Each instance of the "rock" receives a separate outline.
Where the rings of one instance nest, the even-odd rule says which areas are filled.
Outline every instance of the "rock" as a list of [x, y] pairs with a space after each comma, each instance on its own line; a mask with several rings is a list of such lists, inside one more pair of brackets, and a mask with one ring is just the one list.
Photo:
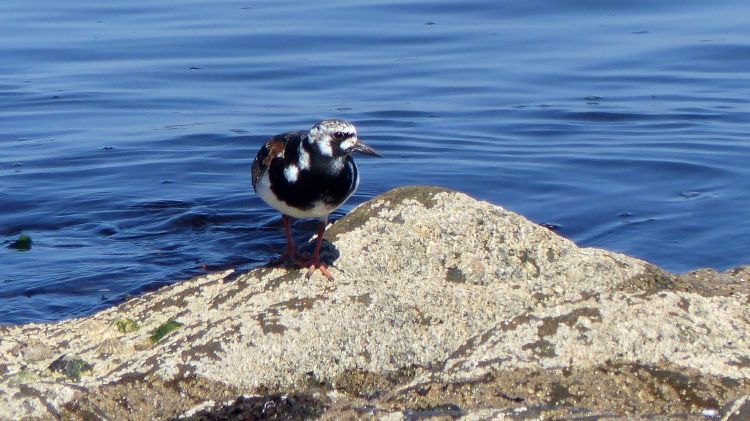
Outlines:
[[38, 380], [41, 378], [37, 374], [32, 371], [26, 369], [22, 369], [22, 370], [18, 372], [12, 377], [8, 380], [12, 384], [21, 384], [33, 382]]
[[32, 244], [32, 238], [25, 234], [20, 234], [18, 238], [9, 245], [8, 244], [8, 248], [14, 249], [20, 251], [27, 251], [31, 250]]
[[39, 340], [32, 340], [18, 345], [17, 351], [21, 358], [28, 363], [33, 363], [52, 358], [54, 354], [53, 349], [41, 341]]
[[[0, 375], [0, 418], [85, 418], [104, 413], [111, 419], [194, 417], [198, 419], [222, 419], [228, 414], [249, 418], [269, 410], [279, 417], [418, 419], [428, 417], [507, 418], [518, 419], [614, 416], [703, 418], [750, 394], [750, 303], [746, 270], [677, 275], [625, 255], [578, 246], [512, 212], [452, 191], [431, 187], [406, 187], [389, 192], [363, 204], [328, 228], [323, 257], [333, 264], [334, 282], [316, 272], [309, 280], [301, 269], [263, 268], [240, 274], [227, 271], [176, 283], [88, 317], [55, 323], [0, 327], [0, 357], [6, 374]], [[65, 349], [95, 367], [92, 375], [71, 379], [44, 373], [44, 361], [29, 363], [18, 356], [17, 344], [31, 340], [41, 341], [53, 349]], [[21, 384], [9, 382], [22, 369], [42, 374]], [[139, 330], [112, 329], [122, 319], [138, 320]]]
[[82, 375], [88, 374], [92, 371], [93, 367], [82, 359], [72, 355], [64, 354], [50, 364], [48, 368], [51, 371], [60, 373], [69, 378], [76, 381], [80, 379]]
[[726, 405], [721, 412], [721, 421], [741, 421], [750, 419], [750, 395], [746, 395], [731, 402]]
[[233, 402], [228, 404], [217, 405], [190, 413], [185, 414], [181, 419], [192, 421], [218, 419], [236, 419], [238, 414], [242, 414], [242, 419], [274, 419], [305, 420], [319, 417], [325, 409], [324, 405], [317, 399], [310, 395], [300, 394], [289, 395], [285, 394], [276, 394], [268, 396], [240, 397]]
[[116, 329], [121, 333], [129, 333], [137, 331], [139, 327], [138, 323], [134, 320], [130, 318], [122, 318], [117, 320], [113, 323]]
[[171, 332], [180, 328], [182, 324], [174, 320], [170, 319], [159, 326], [151, 332], [150, 340], [154, 343], [159, 341], [165, 336]]
[[133, 344], [126, 344], [122, 341], [117, 338], [108, 338], [103, 341], [98, 345], [97, 349], [97, 353], [103, 357], [120, 355], [121, 354], [130, 354], [135, 350]]

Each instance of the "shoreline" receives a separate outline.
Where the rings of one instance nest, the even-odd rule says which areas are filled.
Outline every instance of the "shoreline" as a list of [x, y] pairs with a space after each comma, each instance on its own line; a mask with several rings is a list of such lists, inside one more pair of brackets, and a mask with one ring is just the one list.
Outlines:
[[334, 262], [333, 281], [295, 269], [261, 268], [238, 274], [230, 270], [178, 282], [86, 317], [51, 323], [0, 326], [0, 419], [109, 417], [117, 419], [213, 418], [229, 413], [251, 414], [271, 408], [288, 417], [369, 417], [399, 419], [421, 416], [532, 418], [536, 417], [629, 416], [680, 416], [698, 420], [750, 409], [744, 402], [750, 394], [750, 266], [722, 272], [706, 269], [676, 275], [632, 257], [593, 248], [582, 248], [513, 212], [439, 187], [412, 186], [392, 190], [357, 207], [326, 230], [323, 258]]

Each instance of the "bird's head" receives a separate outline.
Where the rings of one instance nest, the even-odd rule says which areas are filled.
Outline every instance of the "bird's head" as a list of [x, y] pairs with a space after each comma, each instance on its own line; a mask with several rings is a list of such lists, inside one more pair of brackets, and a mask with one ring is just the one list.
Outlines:
[[381, 157], [377, 152], [362, 142], [358, 137], [356, 127], [351, 122], [342, 120], [323, 120], [312, 127], [309, 131], [309, 136], [310, 142], [316, 145], [322, 155], [333, 157], [341, 157], [349, 154], [353, 152], [357, 152], [372, 156]]

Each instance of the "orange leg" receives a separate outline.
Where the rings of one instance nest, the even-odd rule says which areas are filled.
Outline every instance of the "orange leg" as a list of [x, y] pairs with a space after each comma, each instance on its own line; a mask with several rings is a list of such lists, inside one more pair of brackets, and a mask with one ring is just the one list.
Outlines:
[[285, 232], [287, 243], [287, 247], [285, 251], [282, 255], [270, 262], [271, 265], [275, 265], [284, 263], [288, 260], [292, 260], [295, 264], [302, 264], [299, 262], [305, 262], [309, 258], [297, 251], [291, 233], [291, 218], [287, 215], [282, 215], [282, 220]]
[[291, 233], [291, 218], [286, 215], [282, 215], [282, 221], [284, 226], [287, 243], [287, 248], [283, 254], [268, 264], [272, 266], [284, 263], [290, 260], [297, 265], [308, 268], [307, 278], [309, 278], [316, 269], [320, 271], [328, 280], [333, 280], [333, 276], [328, 270], [327, 264], [321, 263], [319, 257], [323, 236], [327, 222], [327, 220], [321, 220], [318, 225], [316, 243], [312, 256], [307, 256], [297, 251]]
[[326, 264], [320, 262], [319, 255], [322, 242], [327, 222], [327, 217], [326, 220], [321, 220], [318, 225], [316, 243], [312, 256], [307, 261], [299, 263], [308, 268], [307, 279], [311, 276], [313, 272], [317, 269], [329, 280], [333, 280], [333, 275], [329, 272]]

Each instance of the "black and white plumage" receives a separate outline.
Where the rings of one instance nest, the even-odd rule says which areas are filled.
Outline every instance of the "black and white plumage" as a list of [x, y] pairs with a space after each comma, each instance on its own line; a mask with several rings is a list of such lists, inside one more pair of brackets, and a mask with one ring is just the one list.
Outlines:
[[[357, 189], [359, 182], [359, 174], [351, 153], [358, 152], [373, 156], [381, 156], [359, 140], [356, 128], [351, 122], [340, 120], [325, 120], [315, 124], [308, 132], [289, 132], [272, 137], [261, 147], [252, 164], [252, 184], [257, 195], [270, 206], [281, 212], [287, 240], [287, 250], [281, 258], [290, 258], [296, 263], [311, 269], [308, 275], [318, 268], [328, 279], [332, 278], [325, 265], [320, 263], [319, 254], [322, 237], [329, 214], [341, 206]], [[291, 237], [290, 218], [316, 218], [320, 220], [316, 245], [311, 257], [303, 256], [296, 251]]]

